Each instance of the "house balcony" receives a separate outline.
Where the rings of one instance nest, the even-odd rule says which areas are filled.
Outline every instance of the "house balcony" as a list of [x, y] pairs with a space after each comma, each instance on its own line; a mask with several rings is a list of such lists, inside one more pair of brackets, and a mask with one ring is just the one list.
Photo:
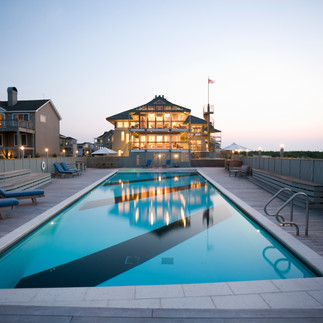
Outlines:
[[141, 122], [136, 124], [132, 124], [130, 128], [129, 127], [129, 131], [148, 132], [173, 132], [190, 131], [184, 126], [183, 126], [181, 122], [159, 122], [155, 121], [157, 122]]
[[188, 150], [189, 148], [189, 143], [188, 141], [174, 142], [155, 142], [157, 141], [153, 142], [129, 143], [129, 150]]
[[8, 132], [17, 131], [28, 132], [33, 133], [35, 129], [35, 125], [34, 124], [31, 120], [27, 121], [23, 120], [0, 120], [0, 132]]

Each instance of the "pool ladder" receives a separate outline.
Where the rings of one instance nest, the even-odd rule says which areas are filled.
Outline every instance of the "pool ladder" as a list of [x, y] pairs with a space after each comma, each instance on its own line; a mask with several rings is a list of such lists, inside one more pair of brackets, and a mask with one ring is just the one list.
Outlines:
[[[296, 194], [292, 195], [293, 193], [291, 189], [287, 188], [282, 188], [267, 202], [264, 208], [264, 210], [265, 214], [271, 216], [275, 216], [277, 221], [283, 226], [295, 226], [296, 230], [296, 235], [299, 235], [299, 227], [293, 220], [293, 215], [294, 199], [297, 197], [301, 196], [305, 197], [306, 201], [306, 216], [305, 229], [305, 233], [306, 237], [308, 235], [309, 217], [309, 199], [306, 193], [302, 192], [294, 193]], [[283, 192], [287, 192], [286, 191], [290, 193], [290, 198], [279, 208], [275, 214], [270, 214], [267, 210], [268, 205]], [[289, 203], [290, 207], [290, 218], [289, 222], [286, 222], [284, 217], [283, 216], [279, 214]]]

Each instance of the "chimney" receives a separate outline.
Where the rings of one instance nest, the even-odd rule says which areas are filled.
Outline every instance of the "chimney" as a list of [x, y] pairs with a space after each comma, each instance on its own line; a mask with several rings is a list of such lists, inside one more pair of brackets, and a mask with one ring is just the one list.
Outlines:
[[8, 87], [7, 91], [8, 93], [8, 107], [9, 107], [13, 106], [17, 104], [17, 98], [18, 92], [16, 87]]

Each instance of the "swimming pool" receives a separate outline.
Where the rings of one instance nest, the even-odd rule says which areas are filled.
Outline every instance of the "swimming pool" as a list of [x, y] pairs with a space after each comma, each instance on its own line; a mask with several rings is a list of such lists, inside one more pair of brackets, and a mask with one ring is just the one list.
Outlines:
[[0, 288], [109, 286], [163, 284], [180, 284], [233, 281], [314, 277], [316, 275], [285, 249], [261, 228], [255, 224], [230, 203], [209, 183], [195, 172], [153, 173], [126, 173], [120, 172], [111, 177], [96, 188], [4, 254], [0, 260]]

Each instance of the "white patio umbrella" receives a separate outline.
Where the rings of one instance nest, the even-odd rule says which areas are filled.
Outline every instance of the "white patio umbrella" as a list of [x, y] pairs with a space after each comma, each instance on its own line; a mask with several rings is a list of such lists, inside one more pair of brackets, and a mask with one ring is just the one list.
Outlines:
[[237, 143], [232, 143], [232, 144], [224, 148], [223, 149], [223, 150], [232, 151], [249, 151], [251, 150], [243, 146], [236, 144]]
[[105, 155], [116, 154], [117, 152], [113, 150], [109, 149], [105, 147], [101, 147], [100, 149], [92, 153], [92, 155]]

